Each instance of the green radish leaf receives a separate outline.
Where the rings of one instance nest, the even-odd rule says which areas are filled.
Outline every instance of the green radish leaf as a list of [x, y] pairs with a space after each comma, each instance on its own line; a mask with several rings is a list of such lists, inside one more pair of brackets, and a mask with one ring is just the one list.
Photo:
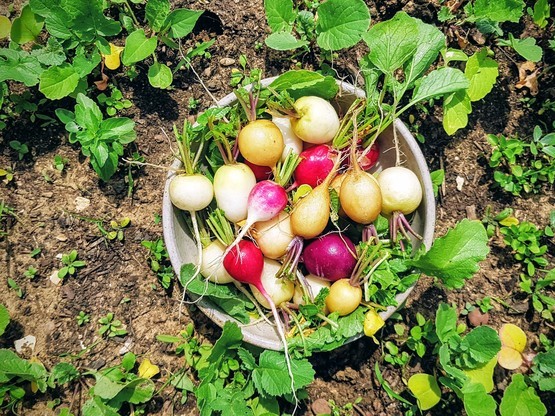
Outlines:
[[23, 83], [24, 85], [29, 87], [35, 85], [39, 82], [39, 78], [42, 72], [44, 71], [36, 57], [32, 57], [26, 51], [17, 51], [3, 47], [0, 51], [0, 82], [7, 80], [12, 80]]
[[468, 333], [463, 339], [461, 343], [461, 348], [464, 353], [469, 355], [472, 360], [477, 363], [479, 363], [472, 368], [476, 368], [480, 365], [488, 363], [491, 359], [496, 357], [497, 353], [501, 350], [501, 342], [497, 333], [494, 329], [488, 326], [479, 326]]
[[21, 15], [13, 21], [10, 34], [11, 40], [21, 45], [31, 41], [34, 41], [42, 30], [44, 24], [44, 20], [42, 17], [35, 15], [28, 4], [22, 10]]
[[159, 32], [163, 26], [170, 11], [170, 4], [169, 0], [149, 0], [146, 4], [145, 11], [145, 15], [146, 19], [150, 26], [155, 32]]
[[339, 89], [334, 78], [330, 76], [324, 76], [314, 72], [305, 70], [300, 70], [296, 71], [289, 71], [281, 75], [272, 82], [270, 86], [279, 92], [287, 90], [294, 99], [298, 98], [305, 95], [314, 95], [326, 99], [330, 99], [336, 96]]
[[32, 50], [30, 55], [36, 57], [39, 62], [44, 65], [51, 66], [55, 66], [60, 65], [66, 60], [66, 56], [63, 48], [61, 44], [53, 37], [49, 37], [46, 46], [41, 48]]
[[404, 71], [407, 78], [405, 82], [409, 85], [413, 84], [431, 65], [437, 58], [441, 50], [445, 48], [446, 40], [445, 36], [438, 28], [433, 25], [425, 23], [418, 19], [412, 18], [415, 21], [417, 30], [412, 36], [417, 38], [417, 45], [416, 50], [412, 57], [408, 62]]
[[284, 51], [285, 50], [293, 50], [298, 48], [307, 46], [309, 42], [295, 38], [295, 36], [288, 32], [274, 32], [268, 36], [265, 40], [266, 45], [272, 49]]
[[368, 30], [370, 23], [370, 14], [368, 8], [363, 0], [328, 0], [320, 5], [318, 9], [318, 19], [316, 28], [318, 45], [323, 49], [330, 50], [339, 50], [353, 46], [360, 41], [363, 34]]
[[122, 56], [122, 61], [124, 65], [128, 66], [132, 64], [143, 60], [153, 53], [155, 51], [157, 44], [157, 38], [155, 37], [147, 38], [143, 29], [139, 29], [130, 34], [127, 38]]
[[10, 316], [8, 311], [6, 307], [2, 304], [0, 304], [0, 336], [4, 334], [5, 330], [8, 325], [10, 321]]
[[99, 52], [95, 49], [89, 54], [86, 53], [83, 48], [76, 48], [76, 54], [73, 60], [73, 66], [75, 70], [81, 78], [83, 78], [90, 74], [101, 62], [101, 56]]
[[446, 343], [450, 338], [457, 335], [457, 319], [458, 317], [456, 309], [452, 307], [445, 303], [440, 303], [436, 315], [435, 323], [436, 327], [436, 333], [439, 339], [442, 343]]
[[447, 288], [461, 288], [464, 284], [465, 279], [469, 279], [479, 268], [479, 262], [484, 260], [489, 251], [487, 233], [481, 222], [464, 219], [442, 237], [436, 239], [431, 249], [426, 253], [419, 252], [409, 263], [423, 273], [439, 278]]
[[533, 387], [529, 387], [526, 383], [523, 374], [513, 374], [511, 383], [505, 390], [500, 406], [500, 410], [501, 416], [517, 416], [526, 415], [543, 416], [547, 414], [547, 409], [538, 396]]
[[466, 77], [469, 79], [470, 83], [467, 93], [471, 101], [477, 101], [485, 97], [490, 92], [494, 85], [498, 75], [498, 65], [496, 61], [488, 57], [487, 49], [483, 48], [471, 56], [466, 63], [465, 72]]
[[550, 16], [550, 9], [551, 7], [548, 0], [537, 0], [534, 5], [533, 9], [533, 13], [532, 15], [534, 22], [538, 27], [543, 29], [547, 26], [548, 20]]
[[427, 100], [434, 97], [443, 96], [469, 87], [469, 82], [463, 73], [457, 69], [448, 67], [434, 70], [426, 76], [422, 78], [422, 80], [416, 87], [410, 104], [413, 105], [419, 102]]
[[[400, 68], [413, 56], [417, 50], [417, 46], [420, 39], [416, 36], [418, 31], [418, 25], [415, 19], [412, 18], [403, 12], [398, 12], [392, 19], [378, 23], [371, 28], [363, 37], [364, 41], [368, 44], [370, 51], [368, 56], [371, 62], [385, 74], [391, 74], [395, 71]], [[423, 53], [428, 48], [422, 48]], [[415, 79], [412, 77], [409, 83]]]
[[441, 399], [441, 391], [435, 377], [431, 375], [422, 373], [412, 375], [408, 381], [408, 388], [417, 400], [417, 403], [420, 410], [427, 410], [438, 404]]
[[5, 16], [1, 15], [0, 16], [0, 39], [2, 39], [6, 38], [10, 35], [12, 24], [9, 18]]
[[158, 63], [160, 62], [156, 62], [150, 66], [148, 73], [148, 78], [151, 85], [156, 88], [164, 89], [170, 86], [173, 80], [173, 76], [172, 72], [169, 67], [164, 64]]
[[467, 381], [461, 390], [463, 397], [464, 407], [468, 416], [496, 416], [497, 403], [491, 395], [487, 394], [484, 386], [480, 383], [474, 383]]
[[523, 11], [525, 4], [523, 0], [498, 0], [494, 1], [486, 0], [476, 0], [473, 9], [475, 18], [481, 18], [488, 19], [494, 22], [501, 23], [507, 21], [518, 23], [523, 14]]
[[198, 11], [186, 9], [182, 8], [183, 9], [177, 9], [171, 12], [169, 16], [168, 16], [164, 25], [166, 28], [169, 27], [169, 35], [173, 38], [181, 38], [187, 36], [193, 29], [199, 17], [202, 15], [203, 11]]
[[111, 407], [104, 403], [101, 397], [95, 396], [90, 399], [83, 405], [82, 410], [82, 415], [95, 416], [120, 416], [120, 413], [115, 410]]
[[292, 0], [264, 0], [264, 6], [268, 24], [272, 32], [291, 32], [296, 15]]
[[487, 393], [491, 392], [494, 387], [493, 376], [494, 370], [497, 364], [497, 358], [495, 355], [492, 359], [482, 366], [474, 369], [467, 369], [463, 371], [470, 381], [474, 383], [478, 383], [483, 385]]
[[538, 388], [542, 391], [548, 391], [555, 392], [555, 349], [551, 349], [546, 352], [540, 353], [533, 359], [533, 364], [532, 369], [533, 373], [530, 377], [530, 379], [538, 384]]
[[466, 90], [460, 90], [445, 97], [443, 105], [443, 125], [445, 132], [450, 136], [460, 129], [465, 127], [468, 123], [468, 116], [472, 111], [471, 101]]
[[39, 89], [46, 97], [52, 100], [60, 99], [69, 95], [75, 90], [80, 80], [80, 76], [70, 64], [65, 63], [61, 65], [49, 68], [41, 74], [40, 78]]
[[[536, 45], [536, 39], [530, 37], [521, 39], [515, 39], [511, 32], [509, 34], [509, 45], [512, 46], [514, 50], [524, 58], [529, 61], [535, 62], [539, 62], [542, 58], [543, 54], [543, 50], [540, 46]], [[507, 45], [506, 41], [499, 40], [499, 45]]]
[[77, 106], [76, 104], [75, 109], [75, 120], [79, 126], [88, 130], [97, 131], [99, 128], [103, 118], [101, 111], [97, 104], [90, 98], [81, 93], [76, 97]]

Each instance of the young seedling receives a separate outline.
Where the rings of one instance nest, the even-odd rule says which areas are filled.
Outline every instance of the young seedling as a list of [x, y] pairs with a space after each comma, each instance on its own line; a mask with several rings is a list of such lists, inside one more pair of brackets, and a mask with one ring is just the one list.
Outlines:
[[58, 171], [62, 172], [69, 161], [69, 159], [60, 155], [55, 155], [53, 161], [53, 165]]
[[114, 315], [111, 311], [97, 321], [101, 324], [99, 331], [99, 335], [111, 338], [118, 336], [123, 336], [127, 334], [127, 331], [120, 320], [114, 319]]
[[123, 95], [119, 89], [113, 86], [110, 97], [103, 93], [99, 94], [97, 98], [98, 102], [102, 105], [106, 107], [106, 113], [110, 116], [114, 116], [118, 112], [124, 109], [130, 108], [133, 105], [131, 101], [123, 98]]
[[27, 270], [24, 272], [24, 276], [32, 280], [33, 279], [36, 277], [38, 271], [35, 267], [31, 266], [29, 266]]
[[25, 294], [24, 290], [22, 289], [14, 279], [10, 278], [8, 278], [7, 281], [8, 287], [13, 290], [14, 290], [17, 295], [19, 298], [23, 298]]
[[[109, 240], [114, 240], [123, 241], [124, 237], [124, 229], [130, 225], [130, 220], [127, 216], [118, 221], [114, 220], [110, 220], [110, 226], [112, 230], [108, 231], [103, 228], [101, 230], [104, 236]], [[98, 226], [101, 228], [101, 225]]]
[[79, 326], [82, 326], [90, 322], [90, 315], [85, 313], [84, 311], [80, 311], [78, 315], [75, 318]]
[[72, 250], [69, 254], [63, 254], [61, 260], [64, 265], [58, 272], [58, 277], [61, 279], [65, 278], [68, 275], [72, 276], [76, 273], [77, 269], [86, 266], [86, 261], [77, 260], [78, 254], [76, 250]]
[[29, 150], [28, 145], [17, 140], [13, 140], [9, 142], [9, 146], [18, 153], [18, 160], [22, 160], [24, 156], [28, 153], [29, 153]]

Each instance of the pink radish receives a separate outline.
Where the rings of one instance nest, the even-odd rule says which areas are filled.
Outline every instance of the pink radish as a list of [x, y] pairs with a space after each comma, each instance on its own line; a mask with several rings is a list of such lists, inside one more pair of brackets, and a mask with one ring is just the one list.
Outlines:
[[333, 168], [334, 162], [334, 153], [331, 147], [328, 145], [323, 144], [309, 148], [300, 153], [301, 160], [294, 173], [295, 183], [300, 186], [300, 185], [307, 184], [314, 188], [322, 182]]

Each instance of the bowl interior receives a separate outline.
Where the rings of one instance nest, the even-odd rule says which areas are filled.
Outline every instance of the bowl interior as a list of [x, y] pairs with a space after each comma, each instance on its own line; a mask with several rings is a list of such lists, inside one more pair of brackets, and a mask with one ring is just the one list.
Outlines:
[[[415, 231], [423, 236], [423, 243], [428, 249], [431, 245], [435, 223], [435, 202], [431, 180], [425, 159], [415, 139], [405, 126], [399, 119], [378, 138], [378, 143], [380, 147], [380, 157], [373, 171], [378, 172], [388, 167], [395, 165], [395, 151], [393, 145], [393, 128], [396, 129], [397, 136], [404, 166], [410, 169], [418, 176], [423, 188], [423, 200], [419, 207], [412, 217], [411, 223]], [[197, 258], [197, 250], [193, 239], [189, 232], [184, 220], [183, 213], [172, 205], [168, 193], [169, 180], [176, 174], [171, 171], [166, 180], [163, 198], [163, 228], [165, 244], [175, 273], [179, 276], [181, 265], [189, 263], [195, 263]], [[241, 326], [243, 335], [245, 341], [263, 348], [282, 351], [283, 347], [275, 330], [265, 322], [261, 321], [255, 324]], [[349, 84], [338, 81], [341, 92], [334, 105], [345, 111], [356, 97], [364, 97], [363, 91]], [[211, 302], [206, 299], [200, 299], [196, 305], [212, 320], [222, 328], [226, 321], [234, 319], [222, 312]], [[398, 308], [391, 306], [386, 310], [380, 313], [383, 319], [389, 318], [406, 300], [413, 288], [412, 287], [403, 293], [397, 295]], [[232, 104], [235, 100], [234, 94], [229, 94], [217, 103], [220, 107]], [[177, 159], [171, 166], [177, 169], [181, 167], [181, 162]], [[263, 85], [269, 85], [275, 78], [263, 79]], [[420, 245], [420, 241], [414, 240], [412, 245], [416, 248]], [[362, 334], [352, 339], [359, 338]]]

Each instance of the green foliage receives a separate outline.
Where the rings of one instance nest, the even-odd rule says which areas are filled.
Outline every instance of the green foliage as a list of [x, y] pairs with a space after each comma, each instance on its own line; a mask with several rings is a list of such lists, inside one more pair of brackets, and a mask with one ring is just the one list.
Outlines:
[[547, 26], [550, 15], [550, 11], [551, 7], [548, 0], [537, 0], [534, 4], [533, 9], [528, 7], [527, 11], [532, 17], [534, 22], [538, 27], [543, 29]]
[[167, 290], [170, 288], [174, 278], [174, 273], [170, 263], [168, 254], [162, 239], [159, 239], [154, 241], [146, 241], [148, 240], [141, 241], [141, 245], [145, 247], [149, 250], [149, 262], [151, 270], [156, 273], [159, 281], [163, 288]]
[[122, 241], [124, 240], [124, 233], [125, 229], [130, 225], [130, 220], [127, 216], [118, 221], [116, 220], [110, 220], [110, 229], [106, 229], [103, 224], [101, 220], [96, 222], [98, 227], [102, 234], [107, 240], [111, 241], [115, 240]]
[[69, 159], [60, 155], [55, 155], [53, 161], [53, 165], [57, 170], [61, 172], [69, 161]]
[[10, 36], [11, 40], [19, 44], [24, 44], [35, 40], [41, 31], [44, 25], [44, 19], [41, 18], [33, 13], [29, 4], [23, 7], [20, 17], [15, 18], [12, 24]]
[[90, 322], [90, 315], [85, 313], [84, 311], [80, 311], [78, 315], [75, 318], [79, 326], [82, 326]]
[[512, 377], [512, 381], [505, 391], [499, 408], [501, 416], [515, 416], [527, 414], [532, 415], [543, 416], [547, 414], [547, 409], [541, 401], [534, 388], [527, 385], [523, 374], [514, 374]]
[[64, 266], [59, 270], [57, 275], [61, 279], [65, 278], [68, 275], [72, 276], [76, 273], [77, 269], [85, 266], [86, 262], [77, 259], [78, 255], [77, 250], [73, 250], [67, 254], [63, 254], [61, 261]]
[[547, 245], [542, 244], [542, 239], [546, 236], [553, 236], [552, 228], [548, 226], [543, 230], [530, 222], [525, 221], [518, 224], [500, 228], [500, 232], [504, 235], [504, 242], [513, 250], [515, 259], [524, 265], [526, 273], [531, 277], [535, 274], [537, 266], [542, 267], [546, 267], [549, 262], [543, 257], [547, 250]]
[[111, 338], [118, 336], [123, 336], [127, 334], [127, 332], [123, 324], [120, 320], [117, 320], [112, 312], [108, 312], [104, 317], [99, 318], [98, 322], [101, 326], [98, 331], [99, 335], [106, 337]]
[[536, 39], [530, 37], [519, 39], [515, 38], [512, 33], [509, 33], [508, 40], [498, 39], [498, 45], [503, 46], [507, 46], [511, 47], [520, 55], [527, 61], [537, 62], [541, 61], [543, 55], [543, 51], [541, 47], [536, 44]]
[[34, 279], [36, 277], [38, 270], [34, 267], [33, 266], [29, 266], [27, 270], [24, 272], [24, 276], [30, 279]]
[[104, 93], [98, 94], [97, 100], [100, 104], [106, 107], [106, 114], [110, 116], [114, 116], [119, 111], [129, 108], [133, 105], [130, 100], [124, 99], [123, 95], [119, 89], [115, 87], [113, 87], [109, 96]]
[[2, 304], [0, 304], [0, 335], [1, 337], [4, 333], [10, 321], [10, 316], [8, 311], [6, 307]]
[[501, 36], [503, 33], [499, 24], [509, 21], [515, 23], [519, 22], [520, 18], [522, 17], [525, 4], [523, 0], [501, 0], [493, 2], [486, 0], [476, 0], [473, 4], [469, 2], [464, 8], [466, 16], [466, 21], [475, 23], [477, 27], [482, 33], [487, 34], [494, 33]]
[[26, 143], [21, 143], [21, 142], [17, 140], [13, 140], [9, 142], [9, 146], [18, 153], [18, 160], [22, 160], [25, 155], [29, 153], [29, 149]]
[[104, 119], [99, 107], [94, 101], [79, 92], [77, 96], [77, 102], [74, 112], [61, 109], [56, 109], [56, 115], [65, 125], [66, 130], [70, 133], [69, 138], [70, 143], [79, 142], [82, 148], [82, 153], [90, 158], [91, 165], [103, 181], [108, 181], [117, 170], [119, 157], [123, 155], [125, 145], [134, 141], [137, 135], [134, 130], [135, 124], [131, 119], [124, 117], [117, 117]]
[[[171, 384], [180, 390], [194, 392], [201, 416], [218, 413], [227, 414], [256, 415], [263, 414], [281, 414], [277, 398], [291, 399], [291, 384], [285, 363], [285, 355], [281, 352], [267, 350], [262, 352], [258, 349], [242, 344], [242, 334], [236, 323], [226, 322], [221, 336], [214, 345], [201, 344], [195, 336], [192, 326], [188, 326], [178, 337], [163, 335], [156, 336], [159, 341], [176, 344], [176, 354], [184, 354], [187, 365], [194, 373], [199, 381], [198, 386], [186, 375], [187, 367], [172, 377]], [[292, 359], [292, 367], [297, 397], [306, 395], [302, 389], [313, 381], [315, 373], [309, 361], [302, 359]]]
[[[370, 22], [370, 16], [368, 8], [362, 0], [331, 0], [322, 3], [304, 4], [305, 9], [296, 9], [291, 0], [265, 0], [264, 5], [268, 24], [272, 32], [265, 40], [266, 46], [278, 50], [291, 50], [301, 48], [308, 50], [309, 45], [316, 43], [322, 50], [333, 51], [351, 47], [358, 43], [363, 35], [368, 29]], [[314, 18], [317, 12], [318, 19]]]
[[517, 137], [509, 138], [502, 136], [488, 135], [487, 139], [492, 147], [492, 153], [489, 164], [491, 168], [495, 168], [494, 179], [504, 190], [518, 197], [523, 193], [537, 193], [542, 189], [544, 184], [555, 184], [555, 132], [544, 135], [540, 127], [536, 126], [533, 133], [532, 141], [527, 142]]
[[442, 169], [441, 169], [430, 172], [430, 176], [432, 183], [434, 195], [436, 198], [438, 197], [439, 189], [442, 185], [444, 183], [445, 177], [445, 171]]
[[544, 391], [555, 392], [555, 349], [552, 345], [548, 351], [537, 354], [533, 359], [532, 372], [529, 379], [538, 385], [539, 390]]
[[8, 277], [7, 280], [8, 287], [14, 291], [19, 298], [23, 298], [25, 294], [25, 292], [14, 279]]

